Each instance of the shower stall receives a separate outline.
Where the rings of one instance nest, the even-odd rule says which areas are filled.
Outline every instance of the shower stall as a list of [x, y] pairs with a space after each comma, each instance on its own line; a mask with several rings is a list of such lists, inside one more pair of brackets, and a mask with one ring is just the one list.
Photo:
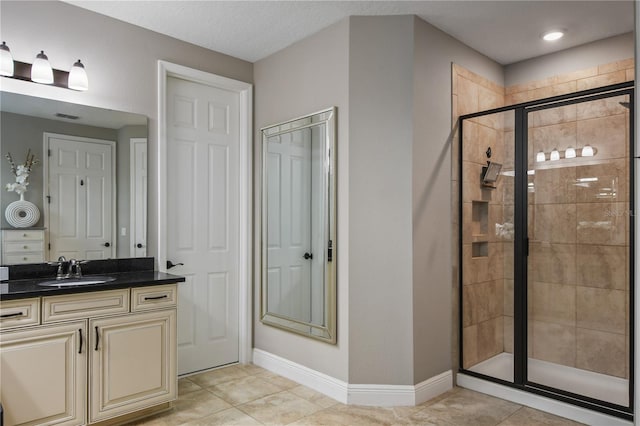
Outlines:
[[634, 216], [633, 86], [631, 82], [466, 115], [459, 117], [459, 218], [460, 372], [469, 375], [626, 419], [633, 416]]

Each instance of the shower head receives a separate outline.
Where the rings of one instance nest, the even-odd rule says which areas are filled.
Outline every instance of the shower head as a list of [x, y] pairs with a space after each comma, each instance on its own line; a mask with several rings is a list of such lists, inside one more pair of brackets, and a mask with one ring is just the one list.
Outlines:
[[619, 104], [628, 109], [630, 108], [630, 102], [619, 102]]

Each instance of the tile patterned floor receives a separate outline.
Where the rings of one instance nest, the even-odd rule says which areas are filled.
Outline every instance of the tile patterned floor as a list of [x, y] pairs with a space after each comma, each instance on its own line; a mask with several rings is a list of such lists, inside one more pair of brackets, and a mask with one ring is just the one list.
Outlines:
[[171, 410], [131, 424], [149, 426], [175, 426], [180, 425], [197, 426], [232, 425], [251, 426], [255, 425], [332, 426], [420, 425], [453, 426], [531, 426], [535, 425], [558, 426], [580, 425], [578, 423], [513, 403], [461, 388], [456, 388], [434, 399], [414, 407], [370, 407], [345, 405], [303, 386], [254, 365], [235, 365], [184, 378], [179, 380], [179, 398]]

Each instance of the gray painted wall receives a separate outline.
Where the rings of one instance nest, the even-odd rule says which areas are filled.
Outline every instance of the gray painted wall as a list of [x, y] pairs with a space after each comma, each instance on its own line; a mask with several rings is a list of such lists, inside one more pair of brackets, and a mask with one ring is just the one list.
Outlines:
[[[253, 65], [248, 62], [209, 50], [64, 3], [56, 1], [4, 1], [0, 1], [0, 36], [10, 47], [15, 60], [31, 63], [38, 52], [43, 49], [55, 69], [68, 69], [80, 57], [84, 63], [89, 77], [89, 91], [79, 92], [25, 82], [11, 81], [21, 92], [36, 96], [142, 114], [149, 117], [149, 224], [148, 255], [157, 256], [157, 217], [154, 209], [157, 204], [158, 185], [156, 163], [157, 151], [157, 60], [163, 60], [247, 82], [253, 82]], [[3, 82], [3, 91], [10, 85]]]
[[413, 383], [412, 298], [412, 255], [411, 182], [413, 75], [413, 16], [397, 16], [392, 17], [354, 17], [350, 18], [349, 63], [349, 252], [349, 383], [361, 384], [372, 383], [400, 385]]
[[512, 64], [505, 67], [505, 86], [509, 86], [542, 79], [555, 75], [567, 73], [634, 57], [634, 36], [632, 32], [586, 44], [554, 53]]
[[[39, 222], [36, 226], [44, 226], [43, 183], [43, 161], [47, 161], [43, 151], [43, 133], [45, 132], [117, 141], [117, 130], [81, 125], [5, 112], [2, 112], [0, 118], [1, 122], [0, 131], [1, 174], [0, 209], [4, 212], [9, 203], [20, 198], [15, 192], [9, 192], [4, 188], [7, 183], [15, 182], [15, 177], [11, 172], [9, 164], [5, 157], [6, 153], [11, 153], [15, 163], [20, 164], [24, 163], [28, 148], [34, 153], [39, 161], [30, 175], [28, 189], [25, 195], [25, 199], [37, 205], [41, 214]], [[3, 227], [9, 226], [3, 213], [1, 222]]]
[[348, 313], [349, 293], [349, 223], [348, 219], [349, 205], [349, 120], [348, 96], [349, 30], [348, 20], [344, 20], [320, 32], [254, 64], [255, 96], [254, 100], [255, 138], [254, 144], [255, 208], [255, 223], [254, 230], [256, 259], [260, 259], [260, 218], [261, 158], [262, 154], [260, 128], [334, 106], [338, 107], [337, 126], [337, 160], [338, 200], [336, 253], [337, 257], [338, 306], [337, 315], [337, 344], [334, 346], [264, 325], [259, 321], [260, 307], [260, 270], [256, 266], [254, 302], [255, 311], [254, 332], [254, 347], [277, 355], [344, 381], [348, 381], [349, 321]]
[[413, 258], [413, 329], [414, 383], [418, 383], [457, 366], [451, 364], [452, 328], [457, 326], [457, 321], [452, 320], [452, 261], [451, 232], [452, 200], [456, 195], [451, 186], [452, 143], [458, 142], [451, 139], [451, 62], [456, 63], [498, 84], [503, 85], [503, 70], [502, 66], [468, 47], [419, 18], [415, 18], [415, 34], [413, 128], [412, 176]]

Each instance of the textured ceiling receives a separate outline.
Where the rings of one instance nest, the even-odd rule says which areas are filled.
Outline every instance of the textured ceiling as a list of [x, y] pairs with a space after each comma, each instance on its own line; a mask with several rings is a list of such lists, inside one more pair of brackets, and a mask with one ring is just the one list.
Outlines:
[[[191, 1], [185, 0], [163, 1], [122, 1], [68, 0], [69, 3], [185, 41], [252, 62], [259, 60], [300, 40], [350, 15], [416, 15], [485, 55], [504, 65], [631, 31], [634, 27], [633, 1], [352, 1], [213, 1]], [[552, 28], [564, 28], [567, 36], [553, 43], [542, 42], [540, 34]]]

